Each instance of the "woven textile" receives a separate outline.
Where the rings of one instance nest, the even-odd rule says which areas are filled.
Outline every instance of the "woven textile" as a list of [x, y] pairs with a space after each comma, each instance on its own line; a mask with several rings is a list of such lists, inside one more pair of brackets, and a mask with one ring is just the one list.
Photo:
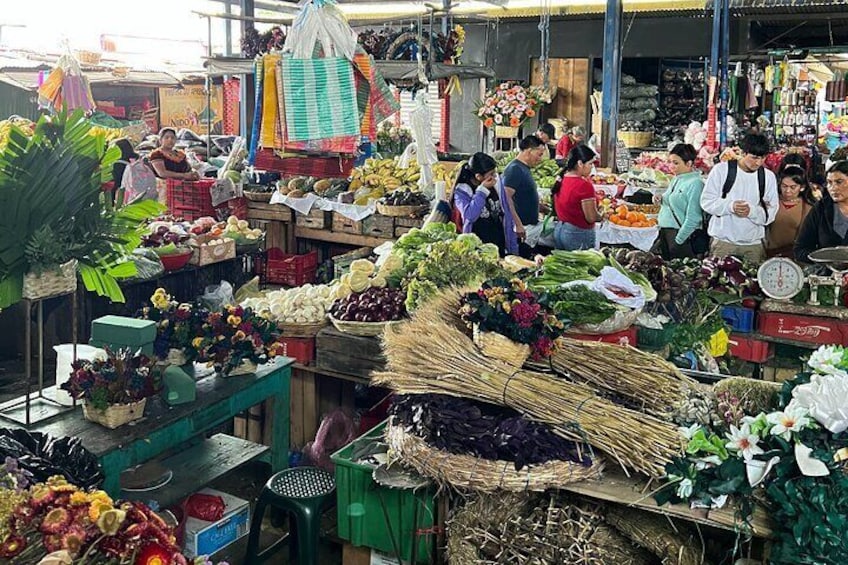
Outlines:
[[359, 112], [357, 106], [353, 68], [348, 60], [341, 58], [307, 59], [295, 59], [286, 57], [282, 63], [285, 98], [287, 137], [290, 141], [302, 141], [356, 135], [360, 132]]
[[277, 75], [279, 55], [269, 54], [264, 56], [262, 111], [261, 128], [261, 138], [260, 145], [263, 147], [282, 148], [282, 136], [277, 137], [280, 129], [278, 97], [276, 93]]

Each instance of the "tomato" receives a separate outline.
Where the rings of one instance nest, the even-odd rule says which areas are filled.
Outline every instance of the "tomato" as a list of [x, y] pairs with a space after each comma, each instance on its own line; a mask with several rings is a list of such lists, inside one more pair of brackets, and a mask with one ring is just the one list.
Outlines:
[[757, 300], [753, 298], [749, 297], [744, 299], [743, 298], [741, 305], [746, 308], [753, 309], [757, 309], [759, 304]]

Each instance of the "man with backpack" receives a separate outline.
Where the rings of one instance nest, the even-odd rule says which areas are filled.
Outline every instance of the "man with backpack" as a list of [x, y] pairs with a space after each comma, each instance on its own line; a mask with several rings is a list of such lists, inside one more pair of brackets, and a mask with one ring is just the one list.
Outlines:
[[763, 166], [765, 157], [769, 152], [769, 141], [763, 134], [749, 133], [743, 139], [740, 145], [744, 155], [737, 161], [722, 162], [712, 169], [705, 184], [700, 200], [703, 211], [711, 216], [707, 233], [712, 239], [710, 250], [712, 255], [719, 256], [733, 255], [759, 264], [766, 258], [764, 245], [765, 227], [774, 221], [779, 207], [777, 182], [774, 174]]

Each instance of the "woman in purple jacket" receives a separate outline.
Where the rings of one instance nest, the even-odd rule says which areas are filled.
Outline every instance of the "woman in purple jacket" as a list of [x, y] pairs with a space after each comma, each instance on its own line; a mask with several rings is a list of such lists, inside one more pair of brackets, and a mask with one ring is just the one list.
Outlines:
[[495, 243], [503, 255], [507, 246], [505, 226], [505, 216], [497, 184], [496, 162], [492, 157], [482, 152], [477, 152], [461, 168], [453, 192], [454, 208], [458, 212], [462, 233], [474, 233], [485, 243]]

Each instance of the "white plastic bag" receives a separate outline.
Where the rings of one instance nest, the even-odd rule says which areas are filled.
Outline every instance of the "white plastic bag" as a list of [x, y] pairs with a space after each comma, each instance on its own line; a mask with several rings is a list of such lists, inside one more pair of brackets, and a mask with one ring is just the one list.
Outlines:
[[438, 161], [436, 147], [432, 140], [431, 126], [433, 121], [433, 116], [427, 101], [427, 96], [420, 92], [415, 100], [415, 108], [411, 111], [410, 121], [412, 135], [417, 148], [417, 160], [420, 166], [421, 174], [418, 184], [423, 193], [430, 197], [434, 196], [433, 187], [434, 174], [432, 168]]
[[526, 226], [526, 233], [525, 242], [529, 247], [534, 248], [540, 245], [548, 247], [555, 248], [556, 244], [554, 237], [556, 222], [549, 217], [542, 222], [535, 224]]
[[292, 53], [296, 59], [308, 59], [313, 58], [318, 42], [322, 48], [324, 57], [343, 57], [353, 61], [358, 37], [346, 20], [345, 16], [334, 2], [316, 1], [307, 0], [300, 3], [302, 7], [300, 12], [295, 19], [287, 36], [283, 51]]
[[637, 310], [643, 308], [645, 301], [645, 296], [642, 288], [633, 282], [625, 275], [613, 267], [603, 267], [601, 274], [592, 284], [592, 289], [601, 293], [611, 301], [618, 304]]
[[221, 311], [226, 306], [235, 304], [234, 291], [233, 286], [228, 282], [222, 280], [220, 284], [216, 285], [207, 286], [204, 293], [201, 297], [201, 301], [210, 311]]
[[121, 182], [121, 187], [124, 191], [124, 204], [128, 203], [137, 199], [157, 199], [158, 196], [155, 172], [141, 159], [136, 160], [131, 160], [125, 167]]

